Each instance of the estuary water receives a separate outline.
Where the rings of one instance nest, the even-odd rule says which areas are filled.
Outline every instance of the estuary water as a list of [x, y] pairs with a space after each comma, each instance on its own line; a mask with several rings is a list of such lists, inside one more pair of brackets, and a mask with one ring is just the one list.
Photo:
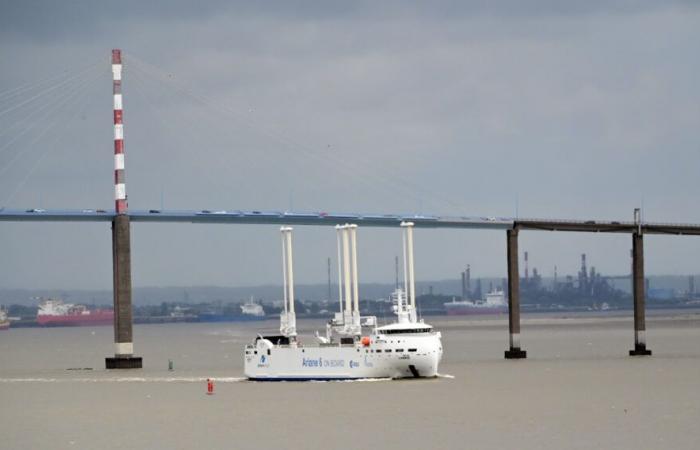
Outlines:
[[[502, 359], [508, 342], [507, 319], [502, 316], [471, 318], [428, 317], [427, 321], [443, 332], [444, 355], [439, 378], [426, 380], [283, 383], [256, 383], [243, 380], [242, 348], [260, 331], [275, 332], [277, 322], [146, 325], [134, 326], [135, 352], [144, 358], [144, 370], [105, 371], [103, 358], [113, 353], [112, 327], [32, 329], [12, 329], [0, 335], [0, 448], [17, 449], [383, 449], [541, 449], [653, 449], [696, 449], [700, 440], [700, 318], [699, 312], [665, 312], [647, 316], [647, 338], [653, 357], [627, 357], [633, 342], [632, 315], [525, 315], [522, 321], [522, 344], [529, 358], [516, 361]], [[323, 321], [299, 321], [303, 339], [312, 340], [311, 332], [323, 329]], [[206, 395], [206, 378], [215, 379], [215, 395]]]

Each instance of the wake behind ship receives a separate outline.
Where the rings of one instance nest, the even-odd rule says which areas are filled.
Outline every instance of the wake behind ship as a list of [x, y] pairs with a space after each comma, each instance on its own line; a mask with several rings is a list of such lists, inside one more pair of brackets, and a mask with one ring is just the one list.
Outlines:
[[103, 325], [109, 325], [113, 324], [114, 316], [113, 310], [103, 309], [90, 310], [84, 305], [79, 305], [62, 302], [64, 301], [53, 299], [47, 299], [42, 301], [39, 305], [36, 319], [38, 324], [44, 326], [80, 326]]
[[[284, 288], [284, 311], [280, 317], [280, 335], [270, 336], [258, 335], [254, 342], [245, 347], [244, 354], [245, 375], [251, 380], [264, 381], [305, 380], [332, 380], [377, 378], [436, 377], [442, 353], [441, 333], [417, 318], [413, 269], [412, 223], [401, 223], [404, 230], [404, 272], [405, 290], [397, 289], [392, 296], [393, 310], [397, 317], [395, 322], [379, 327], [375, 316], [360, 316], [357, 271], [356, 236], [356, 225], [337, 226], [338, 236], [339, 264], [342, 269], [342, 277], [339, 269], [339, 301], [340, 311], [327, 323], [324, 337], [318, 331], [313, 338], [316, 342], [311, 344], [302, 343], [296, 332], [291, 237], [291, 227], [282, 227]], [[370, 329], [368, 334], [363, 334], [363, 329]]]

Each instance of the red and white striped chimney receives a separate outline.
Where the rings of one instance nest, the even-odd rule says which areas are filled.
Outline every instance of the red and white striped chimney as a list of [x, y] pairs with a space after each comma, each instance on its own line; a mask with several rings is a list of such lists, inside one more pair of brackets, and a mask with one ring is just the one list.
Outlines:
[[124, 170], [125, 166], [124, 154], [123, 131], [122, 93], [121, 88], [122, 70], [121, 53], [121, 49], [112, 49], [112, 58], [113, 88], [114, 114], [114, 150], [115, 172], [114, 176], [115, 184], [115, 209], [117, 214], [125, 214], [127, 211], [127, 198], [125, 184], [125, 174]]

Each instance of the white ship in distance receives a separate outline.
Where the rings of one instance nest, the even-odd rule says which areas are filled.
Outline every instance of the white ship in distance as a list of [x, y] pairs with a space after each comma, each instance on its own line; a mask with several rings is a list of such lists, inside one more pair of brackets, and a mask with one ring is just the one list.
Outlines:
[[246, 316], [257, 318], [265, 318], [265, 312], [261, 304], [255, 303], [253, 297], [251, 297], [250, 300], [240, 306], [242, 314]]
[[246, 346], [244, 352], [245, 376], [252, 380], [266, 381], [317, 380], [339, 380], [373, 378], [436, 377], [443, 352], [440, 333], [418, 318], [416, 312], [413, 247], [413, 223], [405, 222], [401, 224], [403, 230], [404, 270], [404, 289], [397, 289], [392, 296], [395, 322], [379, 327], [376, 317], [360, 315], [357, 268], [357, 226], [353, 224], [337, 225], [339, 293], [339, 310], [326, 326], [325, 335], [316, 332], [311, 345], [301, 342], [297, 335], [294, 305], [294, 283], [291, 227], [281, 227], [284, 289], [284, 309], [280, 318], [280, 334], [273, 336], [258, 336], [253, 343]]
[[495, 289], [486, 294], [485, 300], [480, 300], [476, 301], [466, 300], [458, 301], [454, 300], [443, 305], [448, 315], [461, 315], [484, 314], [499, 314], [508, 312], [508, 304], [503, 290]]

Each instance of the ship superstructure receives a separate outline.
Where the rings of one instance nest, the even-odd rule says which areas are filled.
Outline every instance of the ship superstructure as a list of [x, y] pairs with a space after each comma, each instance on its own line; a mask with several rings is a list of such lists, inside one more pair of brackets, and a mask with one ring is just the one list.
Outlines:
[[292, 228], [281, 227], [282, 241], [284, 292], [284, 308], [280, 318], [280, 334], [273, 336], [258, 336], [253, 343], [245, 347], [245, 375], [252, 380], [269, 381], [292, 380], [326, 380], [376, 378], [436, 377], [442, 354], [441, 334], [418, 318], [416, 312], [413, 255], [413, 223], [402, 223], [404, 235], [404, 289], [397, 289], [392, 296], [395, 322], [380, 327], [375, 316], [361, 316], [359, 309], [357, 250], [357, 225], [349, 224], [336, 227], [337, 234], [339, 269], [339, 312], [327, 323], [324, 335], [316, 331], [314, 344], [303, 344], [297, 335], [294, 300], [292, 249]]

